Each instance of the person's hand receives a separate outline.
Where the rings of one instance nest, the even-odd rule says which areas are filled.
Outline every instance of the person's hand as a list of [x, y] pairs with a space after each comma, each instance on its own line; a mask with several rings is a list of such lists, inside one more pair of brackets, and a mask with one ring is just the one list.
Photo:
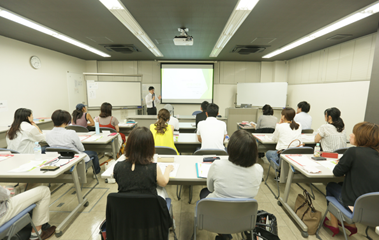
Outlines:
[[166, 168], [167, 171], [172, 172], [174, 170], [174, 166], [172, 165], [168, 165]]
[[255, 124], [254, 123], [250, 123], [251, 126], [255, 127]]
[[32, 125], [37, 127], [37, 125], [33, 120], [31, 123]]
[[160, 100], [162, 99], [161, 95], [157, 98]]
[[15, 194], [14, 192], [10, 192], [15, 188], [8, 188], [4, 186], [3, 187], [3, 188], [9, 190], [11, 195], [11, 196]]
[[284, 120], [280, 119], [279, 124], [283, 123], [283, 121]]

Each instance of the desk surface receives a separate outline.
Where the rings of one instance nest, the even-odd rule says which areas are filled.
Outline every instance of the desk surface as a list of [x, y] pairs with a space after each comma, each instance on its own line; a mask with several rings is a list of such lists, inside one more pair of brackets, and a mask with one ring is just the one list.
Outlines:
[[7, 132], [9, 129], [9, 127], [4, 126], [0, 126], [0, 133]]
[[[274, 134], [268, 134], [256, 133], [258, 134], [253, 134], [258, 140], [260, 143], [267, 144], [276, 144], [277, 142], [272, 140], [272, 135]], [[300, 139], [303, 143], [308, 144], [313, 144], [315, 143], [314, 138], [315, 140], [315, 135], [313, 134], [301, 134], [301, 139]]]
[[131, 129], [135, 127], [136, 125], [137, 127], [138, 122], [133, 123], [135, 124], [120, 123], [119, 122], [119, 126], [118, 124], [119, 128], [124, 128]]
[[[151, 119], [155, 120], [157, 119], [157, 115], [132, 115], [125, 117], [128, 119], [134, 120], [137, 119]], [[175, 115], [175, 116], [178, 120], [182, 119], [183, 120], [195, 120], [196, 118], [196, 116], [194, 115]], [[222, 120], [227, 120], [227, 118], [225, 117], [217, 117], [217, 119]]]
[[182, 129], [194, 129], [192, 130], [196, 129], [196, 123], [186, 122], [179, 122], [179, 128]]
[[[32, 161], [36, 161], [34, 154], [14, 154], [14, 156], [6, 159], [0, 162], [0, 174], [1, 178], [29, 178], [27, 179], [34, 178], [55, 178], [68, 170], [79, 161], [82, 161], [86, 154], [77, 154], [78, 158], [63, 166], [59, 169], [55, 171], [40, 171], [39, 167], [27, 172], [8, 172], [11, 170], [15, 169], [24, 164], [28, 163]], [[60, 155], [56, 153], [50, 153], [48, 154], [41, 154], [41, 160], [37, 160], [42, 162], [48, 160], [52, 160]]]
[[[80, 136], [89, 136], [87, 135], [94, 136], [101, 136], [101, 138], [95, 141], [90, 141], [92, 140], [88, 138], [82, 141], [83, 144], [106, 144], [110, 142], [114, 139], [119, 135], [118, 133], [115, 135], [111, 136], [110, 137], [108, 133], [105, 133], [95, 134], [95, 132], [77, 132], [77, 135]], [[44, 135], [52, 130], [43, 130]]]
[[239, 127], [243, 129], [255, 129], [255, 125], [254, 127], [250, 125], [242, 126], [238, 124], [241, 124], [241, 122], [237, 122], [237, 127]]

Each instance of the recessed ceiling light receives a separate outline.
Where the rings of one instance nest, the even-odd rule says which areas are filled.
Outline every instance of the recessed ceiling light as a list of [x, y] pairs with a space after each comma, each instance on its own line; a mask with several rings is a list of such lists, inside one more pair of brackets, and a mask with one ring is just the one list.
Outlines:
[[322, 28], [317, 30], [310, 34], [291, 43], [273, 52], [262, 57], [264, 58], [270, 58], [292, 49], [308, 42], [325, 35], [336, 30], [346, 26], [377, 13], [379, 10], [379, 1], [376, 2], [351, 14], [332, 23]]

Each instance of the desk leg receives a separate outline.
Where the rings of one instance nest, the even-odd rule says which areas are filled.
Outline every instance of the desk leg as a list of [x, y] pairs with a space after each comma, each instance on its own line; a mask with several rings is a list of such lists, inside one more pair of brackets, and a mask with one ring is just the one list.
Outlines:
[[56, 237], [59, 237], [63, 235], [62, 229], [64, 229], [68, 223], [72, 221], [74, 217], [79, 211], [83, 206], [88, 206], [88, 200], [83, 198], [81, 187], [78, 176], [77, 170], [77, 166], [76, 164], [72, 172], [72, 174], [73, 180], [77, 195], [78, 200], [78, 204], [76, 208], [68, 215], [56, 229], [55, 233]]
[[283, 207], [291, 217], [295, 220], [302, 230], [301, 235], [306, 238], [308, 237], [308, 232], [307, 234], [308, 228], [304, 223], [296, 214], [292, 208], [288, 205], [288, 199], [291, 186], [294, 175], [294, 173], [289, 164], [288, 176], [285, 189], [283, 198], [281, 197], [280, 196], [278, 204], [283, 206]]
[[115, 138], [112, 142], [112, 151], [113, 157], [116, 161], [117, 158], [116, 145], [115, 141], [116, 143], [116, 139]]

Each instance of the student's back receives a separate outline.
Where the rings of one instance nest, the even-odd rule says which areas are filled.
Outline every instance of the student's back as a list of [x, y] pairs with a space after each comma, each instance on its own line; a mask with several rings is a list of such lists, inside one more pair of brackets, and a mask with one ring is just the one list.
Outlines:
[[310, 104], [305, 101], [301, 101], [303, 102], [298, 103], [297, 113], [294, 119], [296, 122], [301, 124], [303, 130], [304, 129], [312, 129], [312, 118], [308, 113], [310, 110]]
[[201, 121], [207, 120], [205, 119], [207, 118], [206, 111], [209, 104], [207, 101], [205, 101], [201, 104], [201, 108], [202, 112], [197, 114], [196, 117], [196, 128], [198, 127], [198, 123]]
[[168, 124], [168, 122], [170, 118], [170, 113], [165, 109], [161, 109], [158, 114], [158, 121], [155, 123], [150, 125], [150, 131], [152, 132], [155, 144], [155, 146], [161, 146], [173, 148], [177, 152], [178, 156], [179, 154], [175, 146], [173, 138], [173, 131], [172, 126]]

